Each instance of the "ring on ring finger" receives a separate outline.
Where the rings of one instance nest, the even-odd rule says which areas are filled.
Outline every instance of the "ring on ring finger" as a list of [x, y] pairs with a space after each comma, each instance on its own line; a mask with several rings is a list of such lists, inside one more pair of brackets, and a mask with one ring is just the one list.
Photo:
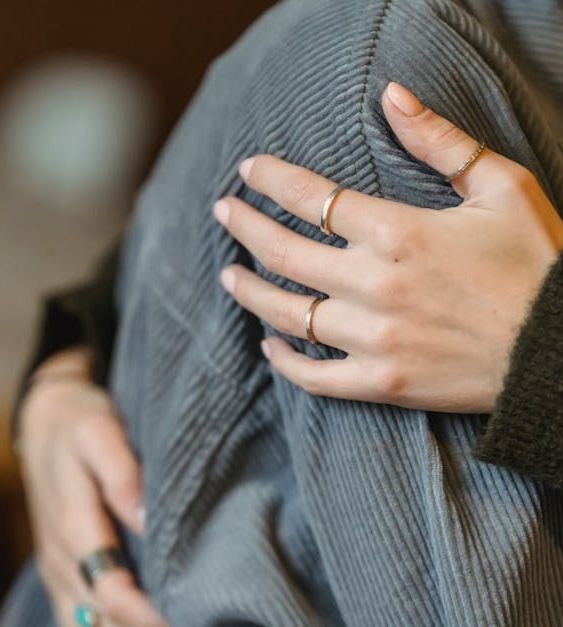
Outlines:
[[101, 627], [100, 615], [94, 607], [88, 604], [78, 604], [75, 608], [74, 616], [76, 625], [79, 627]]

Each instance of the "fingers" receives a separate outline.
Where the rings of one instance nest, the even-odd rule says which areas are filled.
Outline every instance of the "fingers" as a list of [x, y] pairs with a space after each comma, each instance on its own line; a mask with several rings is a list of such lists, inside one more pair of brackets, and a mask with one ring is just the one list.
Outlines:
[[356, 362], [350, 357], [340, 360], [316, 360], [294, 350], [287, 342], [277, 337], [270, 337], [262, 342], [262, 349], [266, 357], [277, 372], [310, 394], [346, 399], [360, 399], [363, 391], [358, 387], [361, 380], [361, 372]]
[[[221, 275], [221, 281], [226, 290], [231, 293], [240, 305], [271, 325], [280, 332], [307, 340], [305, 320], [307, 312], [314, 298], [310, 296], [291, 293], [261, 278], [247, 268], [235, 264], [224, 269]], [[351, 325], [344, 322], [358, 317], [357, 312], [351, 310], [349, 305], [339, 299], [328, 298], [317, 307], [312, 324], [314, 333], [319, 342], [347, 351], [358, 343], [357, 325], [360, 321], [356, 319], [356, 325]]]
[[228, 197], [220, 200], [214, 207], [215, 216], [224, 227], [271, 272], [326, 293], [334, 293], [339, 286], [346, 283], [342, 262], [344, 250], [317, 242], [296, 233], [253, 208], [238, 198]]
[[[389, 123], [406, 149], [414, 156], [445, 176], [450, 175], [476, 151], [479, 142], [449, 121], [430, 110], [406, 88], [396, 83], [390, 83], [383, 95], [382, 103], [385, 114]], [[458, 193], [465, 198], [482, 189], [484, 182], [490, 182], [490, 168], [504, 168], [509, 160], [486, 148], [482, 154], [466, 171], [455, 178], [452, 184]]]
[[[335, 187], [335, 183], [302, 167], [288, 163], [271, 155], [258, 155], [241, 163], [239, 170], [243, 178], [249, 187], [269, 197], [287, 211], [314, 225], [319, 226], [324, 202]], [[383, 220], [392, 218], [402, 213], [416, 213], [416, 209], [400, 203], [371, 197], [349, 189], [346, 189], [337, 196], [332, 205], [329, 216], [330, 229], [352, 243], [364, 241], [372, 226]]]
[[166, 623], [157, 613], [146, 597], [137, 586], [130, 572], [124, 569], [115, 569], [98, 576], [94, 586], [94, 590], [104, 612], [113, 621], [123, 627], [129, 626], [134, 627], [165, 627]]
[[96, 429], [91, 428], [92, 424], [85, 421], [82, 429], [77, 429], [76, 442], [80, 456], [98, 484], [104, 500], [116, 516], [127, 526], [137, 534], [142, 534], [143, 528], [144, 511], [142, 505], [142, 491], [140, 467], [132, 452], [120, 422], [113, 416], [96, 416]]
[[[96, 486], [74, 456], [61, 461], [60, 471], [72, 477], [72, 481], [67, 480], [64, 486], [65, 494], [60, 500], [66, 504], [61, 529], [65, 548], [68, 555], [68, 568], [78, 574], [80, 560], [92, 552], [103, 548], [118, 547], [120, 542], [112, 523], [104, 508]], [[93, 590], [94, 596], [98, 602], [104, 615], [120, 625], [127, 625], [159, 627], [164, 624], [146, 597], [138, 588], [130, 571], [123, 567], [116, 567], [96, 577]]]
[[75, 610], [78, 605], [88, 605], [96, 607], [98, 605], [93, 596], [79, 576], [77, 570], [69, 559], [68, 553], [65, 552], [55, 536], [51, 533], [51, 540], [45, 548], [39, 555], [38, 566], [41, 577], [49, 593], [54, 611], [57, 617], [57, 625], [64, 627], [70, 627], [76, 624], [75, 619]]

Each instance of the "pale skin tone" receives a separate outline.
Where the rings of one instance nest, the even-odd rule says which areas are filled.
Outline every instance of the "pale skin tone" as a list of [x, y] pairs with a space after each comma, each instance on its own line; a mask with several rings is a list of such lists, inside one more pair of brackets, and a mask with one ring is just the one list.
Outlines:
[[40, 573], [50, 595], [59, 625], [66, 627], [75, 626], [74, 609], [77, 603], [90, 603], [98, 608], [103, 617], [103, 625], [119, 627], [163, 627], [167, 624], [160, 618], [145, 595], [137, 586], [130, 572], [123, 568], [109, 571], [97, 578], [93, 589], [89, 589], [81, 579], [77, 566], [80, 558], [101, 547], [119, 546], [119, 542], [109, 511], [136, 534], [143, 533], [143, 517], [140, 469], [130, 449], [109, 397], [104, 389], [94, 385], [89, 374], [89, 354], [86, 348], [76, 348], [58, 354], [43, 364], [38, 372], [39, 380], [27, 395], [21, 414], [22, 435], [20, 448], [23, 474], [30, 511]]
[[[342, 360], [315, 360], [294, 350], [289, 343], [278, 337], [266, 338], [262, 349], [276, 371], [310, 393], [440, 411], [491, 412], [508, 365], [511, 346], [548, 269], [563, 246], [563, 223], [531, 172], [488, 149], [453, 185], [464, 201], [459, 207], [435, 211], [374, 198], [347, 189], [339, 195], [331, 213], [330, 228], [349, 242], [344, 249], [308, 239], [282, 226], [237, 198], [224, 198], [215, 208], [215, 216], [268, 270], [325, 293], [329, 298], [316, 309], [313, 330], [321, 343], [342, 349], [348, 355]], [[57, 357], [43, 368], [68, 368], [73, 374], [67, 382], [46, 381], [32, 390], [23, 409], [23, 466], [42, 574], [56, 606], [61, 626], [71, 626], [74, 603], [92, 600], [104, 611], [104, 625], [160, 626], [164, 624], [124, 568], [102, 576], [93, 591], [86, 590], [75, 570], [78, 559], [89, 551], [118, 542], [107, 509], [138, 533], [142, 533], [139, 471], [107, 394], [89, 380], [86, 354], [79, 348]], [[385, 116], [407, 151], [442, 174], [450, 174], [474, 151], [477, 141], [427, 109], [398, 86], [390, 86], [382, 100]], [[307, 170], [267, 155], [260, 155], [240, 165], [246, 184], [307, 222], [319, 225], [320, 208], [335, 184]], [[282, 290], [240, 265], [225, 268], [220, 279], [239, 304], [287, 335], [305, 338], [304, 316], [313, 298]]]
[[[330, 215], [330, 229], [349, 242], [344, 249], [306, 238], [261, 213], [238, 198], [224, 197], [215, 206], [215, 217], [270, 271], [328, 295], [314, 313], [313, 328], [318, 341], [347, 352], [347, 358], [316, 360], [294, 350], [287, 341], [274, 336], [263, 341], [263, 350], [275, 370], [311, 394], [391, 404], [433, 411], [490, 413], [500, 390], [514, 340], [548, 268], [563, 246], [562, 221], [532, 174], [516, 163], [488, 149], [452, 184], [464, 201], [460, 206], [435, 211], [367, 196], [347, 189], [337, 197]], [[478, 142], [424, 106], [402, 86], [391, 83], [381, 101], [387, 120], [407, 150], [443, 175], [450, 175], [474, 152]], [[270, 155], [259, 155], [241, 164], [240, 172], [247, 185], [305, 221], [318, 225], [324, 200], [334, 188], [336, 183]], [[306, 339], [304, 318], [313, 297], [288, 292], [266, 281], [241, 265], [224, 268], [220, 279], [239, 304], [285, 334]]]

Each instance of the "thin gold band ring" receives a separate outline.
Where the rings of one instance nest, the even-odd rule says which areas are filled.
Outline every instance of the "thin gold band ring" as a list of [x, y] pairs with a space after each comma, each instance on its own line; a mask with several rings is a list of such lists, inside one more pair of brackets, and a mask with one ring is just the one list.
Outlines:
[[306, 334], [307, 338], [311, 343], [315, 344], [319, 343], [314, 332], [313, 327], [313, 318], [315, 311], [320, 303], [327, 299], [324, 297], [316, 297], [311, 303], [307, 311], [305, 318], [305, 322]]
[[329, 235], [334, 235], [333, 231], [330, 228], [329, 222], [330, 220], [330, 213], [333, 206], [335, 200], [339, 193], [346, 189], [338, 185], [337, 185], [328, 196], [325, 201], [322, 208], [320, 224], [320, 229], [324, 234]]

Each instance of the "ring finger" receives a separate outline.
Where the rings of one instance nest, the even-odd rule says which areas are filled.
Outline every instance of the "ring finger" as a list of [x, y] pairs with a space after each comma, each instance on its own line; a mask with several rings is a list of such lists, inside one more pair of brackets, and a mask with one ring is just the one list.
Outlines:
[[44, 564], [42, 571], [42, 577], [51, 597], [53, 607], [61, 627], [72, 627], [76, 625], [76, 609], [79, 604], [95, 608], [96, 603], [92, 593], [88, 590], [76, 571], [66, 552], [56, 540], [56, 532], [47, 531], [51, 540], [47, 555], [43, 558]]
[[[222, 284], [240, 305], [271, 325], [280, 332], [307, 340], [306, 323], [306, 314], [315, 297], [289, 292], [261, 278], [253, 272], [243, 266], [235, 264], [225, 268], [221, 275]], [[311, 326], [319, 342], [348, 352], [357, 342], [357, 324], [351, 325], [344, 322], [357, 317], [357, 313], [346, 302], [336, 298], [328, 298], [316, 308]]]

